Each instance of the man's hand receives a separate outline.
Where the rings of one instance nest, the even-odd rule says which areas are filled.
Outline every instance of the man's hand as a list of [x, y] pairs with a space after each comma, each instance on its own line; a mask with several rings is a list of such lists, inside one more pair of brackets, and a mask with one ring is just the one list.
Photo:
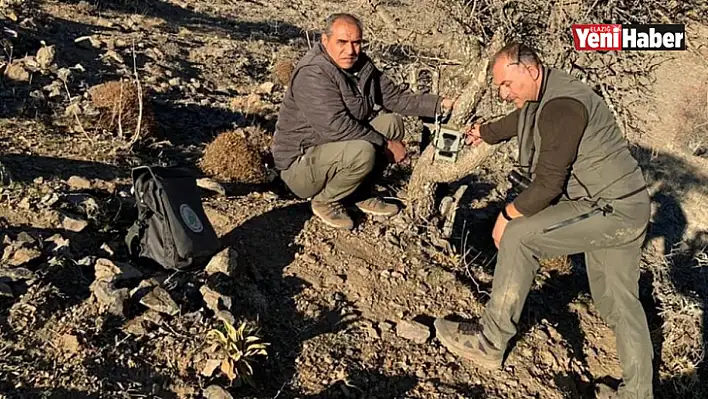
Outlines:
[[[500, 212], [492, 232], [492, 237], [494, 241], [496, 247], [499, 248], [500, 244], [502, 238], [507, 225], [509, 221], [505, 218], [502, 212]], [[512, 220], [524, 216], [516, 208], [512, 203], [505, 206], [505, 210], [508, 215]]]
[[471, 126], [467, 127], [465, 134], [465, 144], [475, 146], [483, 141], [481, 137], [480, 130], [481, 125], [478, 123]]
[[396, 163], [400, 163], [402, 161], [406, 158], [407, 152], [405, 145], [401, 141], [395, 140], [387, 140], [386, 151], [387, 154], [391, 160]]

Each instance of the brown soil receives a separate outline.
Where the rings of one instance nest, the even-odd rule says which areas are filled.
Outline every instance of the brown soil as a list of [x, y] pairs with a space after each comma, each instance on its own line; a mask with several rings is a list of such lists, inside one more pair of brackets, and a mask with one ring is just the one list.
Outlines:
[[[500, 28], [529, 34], [550, 63], [587, 75], [615, 108], [651, 186], [654, 212], [643, 261], [640, 291], [650, 324], [655, 351], [657, 397], [707, 397], [708, 368], [702, 358], [707, 326], [708, 164], [700, 149], [708, 121], [706, 27], [694, 20], [704, 13], [676, 7], [660, 11], [688, 23], [690, 52], [656, 54], [649, 60], [636, 54], [578, 54], [572, 50], [566, 26], [588, 12], [593, 22], [625, 17], [604, 5], [581, 2], [508, 2], [502, 13], [495, 2], [423, 1], [265, 3], [257, 0], [71, 1], [14, 0], [2, 2], [3, 25], [18, 34], [4, 37], [1, 65], [13, 65], [13, 77], [0, 81], [0, 162], [12, 173], [13, 183], [0, 188], [0, 394], [10, 397], [200, 397], [212, 383], [226, 388], [234, 397], [281, 398], [469, 398], [592, 398], [595, 382], [621, 378], [613, 333], [600, 318], [590, 297], [581, 255], [543, 261], [503, 370], [485, 373], [447, 352], [434, 335], [432, 319], [439, 316], [479, 317], [491, 289], [496, 251], [489, 235], [500, 206], [510, 198], [506, 173], [513, 165], [514, 144], [505, 144], [473, 175], [438, 188], [438, 195], [450, 195], [462, 184], [470, 185], [462, 198], [450, 242], [441, 242], [434, 225], [415, 224], [403, 214], [384, 221], [357, 214], [354, 232], [333, 231], [312, 216], [308, 204], [267, 179], [268, 152], [278, 110], [294, 63], [308, 48], [327, 13], [349, 10], [363, 16], [369, 54], [397, 81], [427, 91], [439, 71], [441, 92], [454, 96], [465, 86], [481, 46]], [[175, 273], [140, 266], [143, 276], [110, 282], [113, 295], [129, 295], [121, 311], [109, 312], [96, 290], [98, 258], [130, 265], [123, 239], [136, 214], [130, 189], [130, 168], [145, 164], [179, 164], [227, 183], [225, 197], [204, 191], [204, 209], [224, 244], [239, 253], [234, 278], [218, 279], [203, 272]], [[222, 325], [199, 291], [207, 285], [231, 301], [232, 316], [258, 325], [269, 356], [253, 358], [255, 388], [230, 379], [218, 370], [207, 376], [208, 332]], [[134, 95], [133, 57], [150, 111], [144, 122], [156, 130], [131, 149], [116, 134], [117, 81], [129, 82], [122, 94]], [[407, 142], [414, 155], [405, 165], [390, 168], [379, 188], [389, 195], [402, 194], [422, 141], [420, 121], [407, 117]], [[180, 310], [174, 315], [146, 309], [138, 293], [154, 284], [164, 288]], [[10, 61], [43, 49], [42, 40], [56, 51], [51, 63], [32, 68], [32, 59]], [[478, 117], [490, 119], [509, 110], [487, 94], [480, 104]], [[82, 117], [98, 117], [78, 128], [66, 108], [79, 102]], [[656, 22], [642, 3], [628, 2], [643, 22]], [[134, 101], [121, 121], [125, 132], [134, 130]], [[400, 331], [408, 322], [418, 322], [419, 341]], [[96, 87], [111, 88], [112, 97], [100, 102]], [[88, 102], [104, 113], [93, 115]]]

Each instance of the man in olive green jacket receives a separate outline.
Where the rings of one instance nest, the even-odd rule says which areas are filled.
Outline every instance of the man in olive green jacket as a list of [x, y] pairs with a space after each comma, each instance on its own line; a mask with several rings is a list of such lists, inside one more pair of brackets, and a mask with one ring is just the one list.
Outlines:
[[[512, 202], [503, 208], [493, 229], [492, 236], [499, 250], [494, 275], [491, 297], [480, 320], [474, 323], [457, 323], [442, 319], [436, 320], [437, 337], [448, 349], [482, 367], [497, 368], [501, 366], [507, 343], [516, 334], [521, 312], [539, 266], [539, 260], [584, 252], [591, 294], [600, 313], [616, 335], [618, 353], [623, 373], [623, 381], [616, 395], [621, 398], [652, 398], [652, 347], [646, 317], [638, 296], [639, 264], [650, 213], [650, 200], [643, 175], [608, 107], [592, 89], [563, 71], [543, 66], [533, 50], [521, 44], [510, 44], [495, 55], [491, 63], [494, 84], [503, 100], [515, 102], [517, 110], [497, 122], [469, 128], [467, 142], [473, 144], [483, 141], [492, 144], [517, 136], [519, 143], [519, 165], [532, 181]], [[598, 384], [604, 392], [608, 387]]]

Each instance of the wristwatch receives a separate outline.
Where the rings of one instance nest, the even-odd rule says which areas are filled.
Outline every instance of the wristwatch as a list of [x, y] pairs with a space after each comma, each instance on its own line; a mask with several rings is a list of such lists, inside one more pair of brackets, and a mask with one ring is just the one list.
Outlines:
[[508, 221], [510, 221], [514, 218], [511, 218], [506, 209], [506, 206], [503, 206], [501, 212], [502, 216]]

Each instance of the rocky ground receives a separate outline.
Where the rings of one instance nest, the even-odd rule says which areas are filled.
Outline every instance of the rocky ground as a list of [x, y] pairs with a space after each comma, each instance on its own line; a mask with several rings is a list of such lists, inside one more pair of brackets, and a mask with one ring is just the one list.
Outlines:
[[[495, 251], [489, 235], [498, 209], [511, 195], [505, 176], [514, 163], [513, 143], [501, 146], [480, 169], [461, 181], [439, 187], [440, 197], [467, 185], [449, 242], [432, 233], [431, 226], [402, 214], [386, 221], [356, 214], [357, 227], [351, 232], [334, 231], [313, 218], [307, 203], [293, 197], [269, 172], [268, 147], [292, 62], [307, 49], [326, 14], [337, 11], [355, 11], [365, 20], [369, 54], [398, 81], [427, 89], [440, 78], [440, 92], [456, 94], [469, 69], [469, 60], [498, 28], [531, 35], [551, 63], [582, 73], [615, 110], [650, 183], [655, 207], [640, 284], [655, 347], [657, 397], [707, 397], [708, 375], [703, 356], [706, 328], [708, 217], [708, 161], [705, 157], [708, 133], [708, 28], [699, 22], [702, 6], [661, 5], [658, 12], [689, 24], [689, 51], [679, 54], [634, 55], [578, 54], [558, 45], [567, 39], [569, 23], [589, 14], [595, 18], [624, 18], [620, 12], [581, 2], [448, 2], [426, 1], [266, 3], [254, 0], [180, 1], [0, 1], [3, 47], [0, 116], [0, 343], [0, 394], [4, 397], [252, 397], [591, 398], [595, 381], [615, 382], [621, 376], [612, 332], [601, 320], [590, 299], [581, 258], [545, 260], [524, 311], [518, 336], [501, 371], [482, 372], [447, 352], [435, 337], [431, 322], [436, 316], [478, 317], [491, 288]], [[203, 271], [175, 273], [134, 264], [129, 260], [123, 240], [136, 215], [130, 184], [130, 168], [142, 164], [176, 164], [191, 168], [200, 179], [205, 209], [225, 248]], [[379, 189], [405, 199], [405, 187], [421, 143], [420, 120], [406, 119], [411, 159], [389, 170]], [[243, 350], [253, 371], [250, 382], [247, 363], [225, 357], [219, 334]], [[506, 108], [486, 95], [477, 116], [489, 118], [502, 114]], [[628, 6], [639, 22], [662, 20], [660, 15]], [[224, 323], [245, 329], [230, 333]], [[554, 41], [540, 40], [555, 31]]]

